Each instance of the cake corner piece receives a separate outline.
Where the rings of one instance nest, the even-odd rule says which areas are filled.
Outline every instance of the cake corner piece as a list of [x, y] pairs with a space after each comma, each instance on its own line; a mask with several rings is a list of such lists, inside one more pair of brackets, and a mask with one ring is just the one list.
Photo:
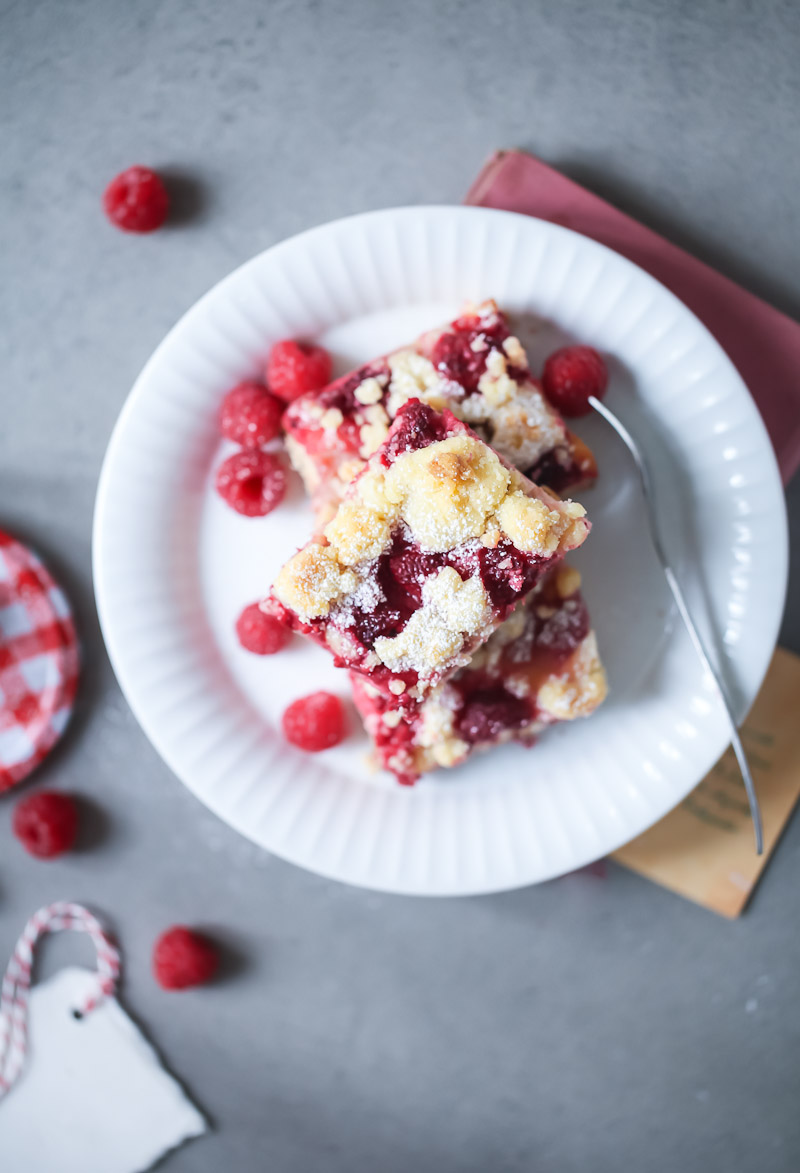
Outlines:
[[607, 681], [576, 570], [562, 563], [550, 569], [537, 586], [473, 656], [470, 662], [409, 709], [400, 708], [395, 698], [386, 697], [365, 678], [353, 673], [351, 679], [353, 698], [372, 744], [374, 764], [394, 775], [399, 783], [412, 786], [420, 777], [437, 769], [459, 766], [477, 752], [511, 742], [532, 746], [549, 726], [590, 716], [607, 697]]
[[416, 341], [350, 371], [319, 391], [310, 392], [291, 403], [283, 418], [291, 461], [306, 485], [319, 518], [327, 520], [341, 499], [348, 483], [384, 440], [394, 417], [407, 401], [417, 397], [438, 411], [447, 408], [477, 431], [501, 456], [536, 481], [560, 492], [594, 479], [597, 471], [593, 455], [586, 445], [569, 431], [530, 370], [526, 352], [495, 300], [487, 299], [479, 304], [466, 303], [453, 321], [425, 332]]
[[524, 478], [450, 411], [439, 412], [416, 398], [401, 406], [384, 440], [346, 490], [340, 506], [322, 534], [305, 545], [280, 570], [266, 605], [294, 628], [331, 650], [338, 664], [364, 675], [382, 692], [411, 704], [463, 665], [534, 586], [547, 566], [581, 544], [590, 529], [582, 505], [562, 500]]

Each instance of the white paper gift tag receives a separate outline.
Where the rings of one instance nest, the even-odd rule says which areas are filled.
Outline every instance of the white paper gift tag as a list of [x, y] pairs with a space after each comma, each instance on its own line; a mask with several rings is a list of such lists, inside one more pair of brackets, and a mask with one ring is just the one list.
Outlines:
[[0, 1105], [0, 1169], [5, 1173], [142, 1173], [171, 1148], [206, 1131], [206, 1122], [171, 1075], [163, 1069], [152, 1047], [113, 997], [108, 996], [83, 1017], [75, 1018], [75, 1009], [84, 1006], [97, 987], [97, 974], [81, 968], [68, 968], [30, 990], [27, 1051], [24, 1068]]

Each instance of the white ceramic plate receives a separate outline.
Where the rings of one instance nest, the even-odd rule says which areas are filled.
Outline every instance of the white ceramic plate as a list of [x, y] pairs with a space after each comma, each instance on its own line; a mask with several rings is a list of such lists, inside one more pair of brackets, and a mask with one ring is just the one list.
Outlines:
[[582, 497], [595, 528], [576, 558], [611, 684], [609, 700], [594, 717], [549, 731], [533, 750], [507, 746], [407, 789], [365, 767], [366, 738], [355, 730], [346, 743], [320, 756], [305, 755], [282, 741], [278, 719], [289, 700], [321, 687], [347, 695], [347, 680], [322, 651], [298, 640], [277, 658], [254, 658], [238, 648], [232, 628], [242, 606], [264, 594], [278, 566], [310, 532], [310, 514], [298, 482], [285, 505], [265, 519], [242, 519], [218, 501], [211, 474], [226, 450], [217, 440], [216, 419], [221, 396], [234, 382], [259, 370], [273, 342], [288, 336], [315, 337], [332, 350], [340, 372], [453, 316], [462, 299], [492, 297], [516, 316], [535, 370], [553, 346], [575, 337], [609, 354], [612, 379], [608, 398], [649, 450], [669, 545], [698, 618], [713, 641], [744, 715], [760, 686], [776, 640], [787, 576], [787, 536], [782, 490], [771, 447], [757, 410], [735, 369], [708, 332], [676, 298], [632, 263], [569, 230], [527, 217], [482, 209], [435, 207], [380, 211], [325, 225], [275, 246], [232, 274], [189, 311], [155, 352], [131, 392], [110, 442], [98, 490], [94, 537], [95, 584], [101, 621], [112, 662], [128, 700], [150, 739], [178, 776], [219, 816], [269, 850], [313, 871], [363, 886], [414, 894], [469, 894], [527, 885], [584, 865], [642, 832], [686, 795], [726, 748], [722, 711], [676, 616], [648, 539], [632, 467], [618, 440], [599, 419], [580, 421], [578, 429], [596, 451], [602, 473], [597, 486]]

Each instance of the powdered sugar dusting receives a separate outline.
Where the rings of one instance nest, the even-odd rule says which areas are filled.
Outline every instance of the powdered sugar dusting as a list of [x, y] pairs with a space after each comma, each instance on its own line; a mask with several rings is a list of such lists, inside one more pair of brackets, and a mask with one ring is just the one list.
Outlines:
[[352, 627], [355, 621], [357, 611], [366, 614], [374, 613], [385, 600], [385, 594], [378, 580], [376, 570], [376, 564], [371, 564], [366, 569], [355, 591], [332, 611], [331, 621], [343, 627]]

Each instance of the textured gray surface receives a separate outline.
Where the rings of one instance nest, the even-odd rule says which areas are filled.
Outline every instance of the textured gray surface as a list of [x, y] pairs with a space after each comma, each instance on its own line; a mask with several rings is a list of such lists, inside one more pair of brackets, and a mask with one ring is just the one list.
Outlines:
[[[300, 229], [349, 212], [394, 204], [458, 201], [491, 148], [527, 145], [789, 312], [800, 315], [800, 235], [797, 231], [800, 10], [793, 3], [427, 3], [381, 4], [23, 0], [5, 7], [0, 34], [2, 385], [0, 389], [0, 521], [44, 550], [76, 601], [87, 651], [86, 682], [71, 735], [38, 778], [74, 790], [96, 805], [84, 851], [47, 866], [26, 859], [9, 834], [10, 801], [0, 809], [0, 957], [5, 957], [26, 916], [42, 902], [67, 895], [103, 907], [120, 933], [126, 956], [125, 1000], [214, 1121], [214, 1133], [168, 1159], [173, 1171], [395, 1170], [686, 1173], [788, 1173], [800, 1167], [800, 1014], [798, 1010], [800, 821], [790, 827], [745, 919], [730, 925], [613, 866], [604, 882], [583, 874], [500, 898], [420, 902], [350, 891], [270, 858], [216, 821], [163, 767], [126, 708], [102, 649], [90, 591], [90, 524], [96, 480], [109, 431], [133, 379], [167, 328], [212, 283], [260, 249]], [[127, 239], [104, 224], [97, 200], [108, 177], [137, 160], [183, 176], [182, 223], [150, 239]], [[163, 924], [177, 919], [213, 925], [230, 944], [229, 978], [213, 988], [168, 997], [148, 973], [150, 942]], [[46, 949], [45, 969], [89, 952], [63, 938]], [[800, 607], [785, 620], [784, 643], [800, 652]], [[800, 483], [790, 495], [796, 535], [800, 527]], [[0, 1167], [21, 1173], [3, 1146], [0, 1107]]]

